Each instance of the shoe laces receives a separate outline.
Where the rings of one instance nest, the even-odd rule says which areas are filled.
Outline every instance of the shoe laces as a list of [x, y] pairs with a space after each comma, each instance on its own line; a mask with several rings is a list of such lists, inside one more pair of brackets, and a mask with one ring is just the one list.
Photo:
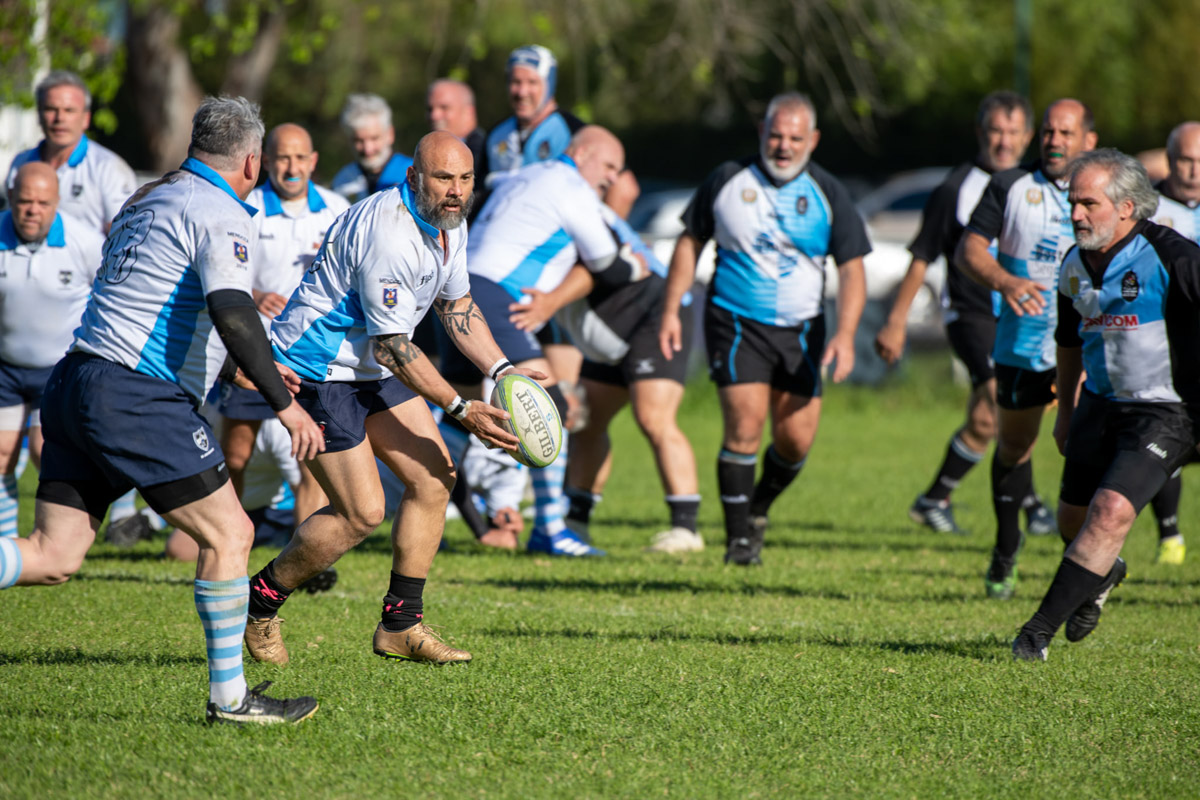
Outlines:
[[286, 711], [287, 701], [270, 697], [265, 694], [266, 690], [272, 685], [272, 681], [264, 681], [253, 688], [249, 690], [246, 699], [247, 703], [252, 703], [258, 707], [267, 711], [282, 714]]

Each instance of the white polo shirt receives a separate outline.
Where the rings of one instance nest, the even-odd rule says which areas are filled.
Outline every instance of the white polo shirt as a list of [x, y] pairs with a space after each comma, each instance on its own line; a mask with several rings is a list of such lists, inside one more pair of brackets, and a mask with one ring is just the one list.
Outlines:
[[375, 360], [371, 337], [392, 334], [411, 334], [435, 300], [455, 300], [469, 293], [466, 225], [444, 232], [449, 246], [445, 253], [437, 238], [440, 231], [418, 216], [414, 195], [406, 182], [357, 203], [332, 224], [319, 253], [285, 309], [272, 325], [272, 339], [277, 359], [306, 379], [318, 382], [380, 380], [393, 374]]
[[29, 368], [43, 368], [51, 366], [61, 359], [72, 342], [90, 293], [93, 279], [100, 262], [103, 237], [89, 226], [64, 214], [58, 214], [42, 243], [32, 246], [18, 238], [10, 211], [0, 215], [0, 360], [11, 365]]
[[[67, 161], [57, 169], [60, 193], [59, 210], [87, 224], [102, 234], [119, 211], [124, 202], [137, 189], [137, 181], [133, 171], [125, 161], [109, 149], [83, 136]], [[19, 153], [13, 161], [7, 176], [6, 187], [11, 196], [17, 170], [24, 164], [41, 160], [40, 144], [36, 147]]]

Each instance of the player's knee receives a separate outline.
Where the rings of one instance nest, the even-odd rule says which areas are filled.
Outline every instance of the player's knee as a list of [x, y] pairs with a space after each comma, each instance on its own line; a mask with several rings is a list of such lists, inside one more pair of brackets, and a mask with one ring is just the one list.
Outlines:
[[1088, 526], [1097, 532], [1112, 535], [1124, 536], [1136, 516], [1136, 511], [1130, 501], [1118, 492], [1108, 489], [1100, 489], [1094, 496], [1088, 511]]

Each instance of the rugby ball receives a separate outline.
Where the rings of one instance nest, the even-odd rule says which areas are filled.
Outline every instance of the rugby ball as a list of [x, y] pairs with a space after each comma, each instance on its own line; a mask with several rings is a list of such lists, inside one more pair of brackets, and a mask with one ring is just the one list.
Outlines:
[[507, 451], [517, 461], [530, 467], [541, 468], [551, 465], [559, 455], [563, 440], [562, 422], [552, 399], [543, 387], [533, 380], [521, 375], [508, 375], [498, 380], [491, 396], [491, 404], [509, 414], [511, 419], [500, 423], [520, 441], [516, 451]]

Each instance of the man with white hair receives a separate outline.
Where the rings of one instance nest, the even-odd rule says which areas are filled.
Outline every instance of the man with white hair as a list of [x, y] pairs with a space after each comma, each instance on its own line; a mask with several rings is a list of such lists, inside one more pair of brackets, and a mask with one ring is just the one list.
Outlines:
[[1137, 514], [1156, 495], [1175, 470], [1193, 456], [1200, 408], [1200, 367], [1195, 356], [1200, 343], [1200, 249], [1171, 229], [1148, 222], [1160, 202], [1140, 162], [1109, 148], [1080, 156], [1071, 167], [1069, 190], [1071, 220], [1078, 246], [1068, 252], [1060, 270], [1057, 295], [1058, 414], [1053, 432], [1065, 459], [1059, 509], [1060, 526], [1070, 543], [1042, 603], [1012, 644], [1016, 660], [1046, 660], [1049, 642], [1065, 621], [1067, 640], [1077, 642], [1095, 630], [1105, 600], [1127, 573], [1119, 554]]
[[38, 118], [45, 138], [38, 145], [17, 155], [9, 169], [6, 184], [10, 194], [14, 187], [17, 170], [24, 164], [36, 161], [44, 162], [56, 171], [59, 182], [59, 210], [84, 222], [103, 235], [107, 232], [121, 206], [136, 187], [135, 175], [127, 163], [112, 151], [89, 139], [85, 134], [91, 122], [91, 94], [84, 82], [73, 72], [61, 70], [52, 72], [39, 82], [35, 90]]
[[[684, 232], [679, 237], [671, 263], [658, 340], [665, 358], [683, 358], [680, 306], [694, 281], [696, 262], [705, 241], [716, 238], [718, 257], [703, 321], [710, 368], [721, 402], [724, 432], [718, 463], [718, 481], [725, 518], [727, 564], [759, 565], [771, 503], [799, 476], [817, 432], [821, 408], [821, 366], [835, 363], [833, 382], [845, 380], [854, 366], [854, 336], [866, 299], [863, 258], [871, 249], [862, 221], [842, 183], [809, 159], [819, 140], [815, 108], [807, 95], [786, 92], [771, 99], [761, 129], [759, 154], [722, 164], [706, 179], [683, 214]], [[839, 275], [837, 329], [826, 343], [823, 301], [825, 262], [832, 256]], [[755, 475], [763, 427], [770, 413], [772, 438], [757, 485]]]
[[212, 429], [197, 411], [220, 371], [229, 375], [233, 366], [261, 391], [291, 435], [293, 452], [307, 460], [324, 448], [320, 429], [296, 401], [282, 375], [298, 385], [295, 375], [277, 368], [250, 293], [255, 235], [253, 209], [243, 202], [258, 178], [263, 130], [257, 107], [242, 98], [208, 98], [196, 111], [188, 157], [178, 169], [141, 188], [123, 207], [104, 246], [104, 258], [71, 350], [54, 368], [46, 388], [42, 408], [45, 443], [33, 532], [28, 539], [0, 539], [0, 586], [63, 584], [78, 570], [113, 499], [135, 487], [158, 513], [193, 537], [200, 546], [193, 597], [204, 628], [209, 672], [208, 722], [240, 723], [297, 723], [317, 711], [315, 699], [277, 700], [263, 694], [266, 685], [247, 690], [239, 644], [246, 624], [249, 587], [246, 568], [254, 531], [234, 492]]
[[374, 94], [350, 94], [342, 111], [340, 121], [343, 129], [351, 140], [356, 156], [355, 161], [343, 167], [336, 173], [331, 185], [332, 189], [353, 204], [374, 193], [403, 183], [413, 159], [403, 154], [393, 152], [395, 136], [390, 107], [382, 97]]
[[35, 466], [40, 465], [42, 441], [40, 415], [41, 398], [51, 370], [67, 350], [87, 302], [104, 239], [93, 227], [59, 211], [59, 181], [54, 169], [44, 162], [30, 161], [17, 170], [11, 193], [12, 209], [0, 215], [0, 482], [0, 536], [17, 536], [18, 502], [17, 466], [23, 432], [28, 424], [30, 458]]

